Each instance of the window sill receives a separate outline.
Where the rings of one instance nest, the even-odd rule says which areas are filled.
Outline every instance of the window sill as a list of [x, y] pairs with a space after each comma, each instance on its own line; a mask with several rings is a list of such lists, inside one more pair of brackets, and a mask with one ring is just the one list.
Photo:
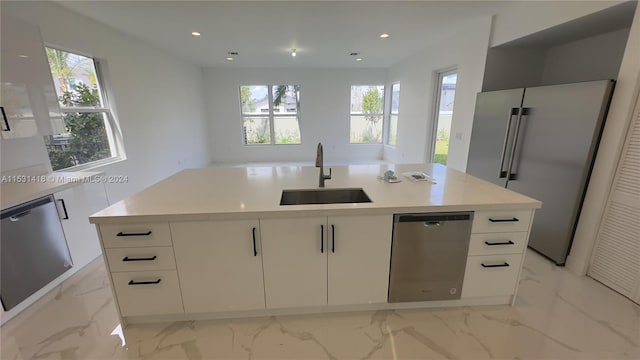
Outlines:
[[99, 168], [121, 162], [126, 160], [126, 157], [111, 157], [113, 158], [104, 159], [96, 161], [67, 168], [54, 171], [54, 173], [61, 172], [77, 172], [94, 171], [99, 170]]
[[297, 144], [243, 144], [243, 146], [248, 147], [265, 147], [270, 146], [274, 147], [287, 146], [300, 146], [303, 144], [299, 143]]

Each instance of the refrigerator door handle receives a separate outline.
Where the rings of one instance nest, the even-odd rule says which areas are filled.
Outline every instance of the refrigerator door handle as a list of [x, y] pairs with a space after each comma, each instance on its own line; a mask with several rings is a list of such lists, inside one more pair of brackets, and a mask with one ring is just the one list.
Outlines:
[[508, 177], [508, 180], [517, 180], [517, 174], [513, 173], [513, 167], [515, 160], [516, 154], [516, 150], [518, 146], [518, 142], [520, 137], [520, 130], [522, 122], [523, 117], [528, 115], [530, 110], [529, 108], [521, 108], [518, 114], [515, 131], [514, 140], [512, 144], [511, 152], [508, 167], [507, 173]]
[[513, 117], [515, 115], [519, 115], [520, 111], [520, 108], [511, 108], [509, 111], [506, 130], [503, 143], [500, 160], [500, 164], [498, 178], [506, 178], [509, 172], [504, 170], [504, 165], [508, 143]]

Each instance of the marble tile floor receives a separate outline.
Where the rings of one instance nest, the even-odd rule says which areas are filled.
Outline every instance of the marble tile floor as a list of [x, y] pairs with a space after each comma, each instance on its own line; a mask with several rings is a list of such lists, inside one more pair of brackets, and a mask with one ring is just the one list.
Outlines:
[[309, 359], [640, 359], [640, 307], [627, 299], [589, 278], [576, 276], [530, 251], [527, 255], [516, 306], [496, 306], [344, 313], [245, 319], [198, 321], [137, 325], [129, 326], [122, 335], [103, 262], [99, 258], [0, 329], [0, 359]]

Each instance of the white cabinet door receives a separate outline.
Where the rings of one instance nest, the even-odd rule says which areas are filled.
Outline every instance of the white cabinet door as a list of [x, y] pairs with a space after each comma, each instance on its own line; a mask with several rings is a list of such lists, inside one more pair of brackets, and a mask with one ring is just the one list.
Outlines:
[[83, 267], [101, 254], [101, 249], [100, 244], [95, 226], [89, 223], [89, 216], [108, 206], [108, 203], [103, 183], [86, 183], [54, 194], [61, 221], [74, 266]]
[[187, 313], [264, 309], [265, 305], [260, 242], [260, 232], [258, 220], [241, 220], [237, 221], [173, 222], [170, 225], [185, 311]]
[[337, 216], [328, 218], [329, 233], [328, 240], [329, 255], [328, 260], [328, 304], [335, 305], [378, 303], [387, 303], [392, 228], [393, 220], [392, 215], [377, 215], [375, 216]]
[[64, 124], [60, 111], [55, 90], [44, 47], [38, 27], [17, 19], [3, 15], [1, 23], [1, 40], [2, 44], [1, 61], [1, 99], [2, 113], [0, 118], [2, 131], [0, 131], [2, 138], [14, 138], [35, 136], [39, 133], [45, 135], [64, 132]]
[[266, 304], [267, 308], [281, 308], [315, 306], [327, 305], [327, 246], [326, 242], [327, 230], [326, 217], [302, 217], [283, 219], [265, 219], [260, 221], [262, 237]]

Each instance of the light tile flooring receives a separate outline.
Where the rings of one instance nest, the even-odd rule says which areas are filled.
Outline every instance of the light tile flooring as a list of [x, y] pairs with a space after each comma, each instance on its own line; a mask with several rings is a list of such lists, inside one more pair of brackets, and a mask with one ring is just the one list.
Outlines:
[[499, 306], [346, 313], [230, 320], [220, 320], [138, 325], [127, 327], [125, 337], [120, 330], [104, 266], [101, 258], [75, 275], [40, 301], [1, 328], [1, 359], [227, 359], [487, 359], [640, 359], [640, 307], [589, 278], [576, 276], [529, 251], [527, 255], [518, 298], [515, 307]]

